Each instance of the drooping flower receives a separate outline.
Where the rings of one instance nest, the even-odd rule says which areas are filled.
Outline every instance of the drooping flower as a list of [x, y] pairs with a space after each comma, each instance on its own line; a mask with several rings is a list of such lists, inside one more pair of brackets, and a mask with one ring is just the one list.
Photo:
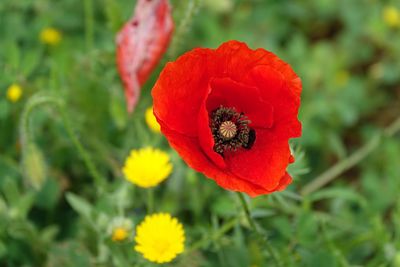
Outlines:
[[143, 222], [137, 226], [135, 239], [136, 243], [134, 249], [143, 255], [143, 257], [150, 261], [157, 263], [166, 263], [172, 261], [176, 256], [184, 251], [185, 233], [182, 224], [177, 219], [166, 213], [159, 213], [146, 216]]
[[14, 83], [8, 87], [6, 95], [8, 100], [11, 102], [15, 103], [16, 102], [21, 98], [22, 94], [22, 89], [20, 85]]
[[145, 115], [145, 119], [148, 126], [151, 130], [152, 131], [156, 133], [160, 133], [160, 126], [155, 117], [153, 113], [153, 107], [148, 107], [150, 108], [146, 109]]
[[174, 25], [172, 18], [170, 5], [168, 0], [138, 0], [136, 6], [133, 18], [125, 24], [117, 36], [117, 60], [118, 70], [124, 85], [128, 111], [132, 112], [138, 100], [140, 93], [140, 88], [145, 82], [165, 52], [171, 39]]
[[171, 164], [169, 155], [165, 152], [154, 148], [149, 147], [137, 150], [132, 150], [129, 156], [126, 160], [123, 168], [123, 172], [126, 179], [136, 185], [144, 188], [148, 188], [153, 187], [157, 185], [163, 181], [171, 174], [173, 166]]
[[40, 38], [41, 42], [47, 45], [54, 46], [58, 45], [60, 42], [62, 38], [62, 35], [60, 31], [55, 28], [51, 27], [46, 27], [48, 28], [44, 28], [40, 33]]
[[236, 41], [230, 41], [223, 44], [217, 49], [195, 49], [183, 55], [174, 62], [168, 63], [160, 75], [152, 91], [154, 106], [154, 113], [164, 134], [172, 147], [176, 150], [188, 165], [213, 180], [223, 188], [248, 193], [251, 197], [284, 189], [293, 180], [286, 170], [287, 166], [294, 161], [288, 142], [290, 138], [301, 136], [301, 124], [297, 119], [302, 87], [300, 79], [289, 65], [272, 53], [263, 49], [251, 50], [243, 43]]
[[400, 27], [400, 10], [393, 6], [385, 6], [383, 10], [383, 19], [386, 24], [390, 27]]
[[132, 221], [126, 218], [122, 217], [117, 217], [112, 220], [108, 228], [108, 233], [111, 238], [112, 241], [117, 242], [121, 242], [126, 240], [132, 233]]

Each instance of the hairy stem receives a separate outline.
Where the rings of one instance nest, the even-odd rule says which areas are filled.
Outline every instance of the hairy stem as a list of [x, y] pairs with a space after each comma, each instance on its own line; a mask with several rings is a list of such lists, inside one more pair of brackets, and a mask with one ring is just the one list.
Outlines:
[[248, 220], [249, 224], [252, 229], [262, 240], [267, 250], [273, 261], [276, 266], [280, 267], [282, 266], [279, 259], [274, 251], [272, 247], [269, 243], [266, 237], [261, 231], [256, 223], [252, 217], [251, 214], [248, 204], [245, 199], [243, 193], [237, 191], [237, 195], [245, 213], [246, 219]]
[[188, 31], [190, 27], [190, 25], [194, 17], [202, 2], [202, 0], [188, 0], [187, 2], [186, 0], [186, 5], [184, 13], [180, 19], [180, 21], [176, 29], [171, 45], [171, 47], [169, 51], [169, 57], [173, 59], [174, 60], [177, 55], [180, 46], [183, 40], [183, 38]]

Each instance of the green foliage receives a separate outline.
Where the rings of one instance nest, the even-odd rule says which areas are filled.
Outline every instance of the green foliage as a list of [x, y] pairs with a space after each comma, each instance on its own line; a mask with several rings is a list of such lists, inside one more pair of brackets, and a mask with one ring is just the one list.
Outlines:
[[[120, 243], [112, 242], [109, 230], [114, 218], [126, 217], [136, 226], [147, 213], [147, 192], [126, 182], [121, 173], [121, 167], [130, 150], [151, 145], [169, 151], [174, 167], [173, 174], [153, 191], [155, 211], [170, 212], [183, 223], [186, 233], [186, 252], [167, 266], [222, 267], [274, 266], [273, 253], [278, 259], [278, 265], [289, 267], [400, 266], [400, 140], [393, 130], [382, 130], [400, 115], [400, 27], [390, 27], [384, 20], [383, 9], [389, 5], [400, 9], [399, 1], [351, 0], [276, 1], [272, 0], [171, 0], [176, 24], [176, 34], [165, 58], [144, 86], [139, 104], [132, 115], [126, 114], [123, 90], [115, 66], [115, 34], [132, 13], [135, 0], [62, 0], [1, 0], [0, 8], [0, 266], [153, 266], [133, 250], [133, 238]], [[235, 194], [222, 190], [215, 183], [190, 169], [184, 164], [162, 136], [151, 132], [145, 124], [144, 110], [151, 105], [150, 90], [165, 62], [194, 47], [215, 47], [230, 38], [245, 41], [251, 48], [262, 47], [275, 53], [290, 63], [303, 81], [302, 105], [300, 117], [303, 124], [303, 136], [292, 143], [296, 161], [288, 170], [294, 177], [294, 183], [285, 191], [266, 196], [245, 200], [260, 232], [254, 234]], [[335, 176], [332, 181], [304, 194], [299, 194], [324, 171], [338, 162], [348, 162], [348, 156], [374, 138], [378, 140], [362, 158]], [[62, 41], [55, 46], [44, 45], [39, 38], [40, 31], [46, 27], [54, 27], [62, 32]], [[6, 98], [7, 86], [17, 82], [23, 89], [22, 98], [15, 104]]]

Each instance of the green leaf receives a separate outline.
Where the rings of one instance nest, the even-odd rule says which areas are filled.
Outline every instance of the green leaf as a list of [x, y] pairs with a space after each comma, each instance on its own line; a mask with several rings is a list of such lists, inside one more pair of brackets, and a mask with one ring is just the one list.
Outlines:
[[30, 49], [28, 53], [25, 53], [24, 58], [23, 56], [22, 73], [25, 77], [28, 77], [35, 69], [39, 64], [40, 62], [40, 53], [38, 50]]
[[66, 194], [66, 198], [68, 202], [75, 211], [82, 216], [86, 218], [90, 219], [93, 206], [87, 201], [79, 196], [69, 192]]
[[353, 201], [359, 204], [363, 207], [365, 207], [367, 203], [366, 202], [365, 198], [364, 198], [359, 194], [358, 194], [351, 189], [347, 188], [330, 188], [326, 189], [323, 189], [314, 193], [309, 196], [310, 201], [314, 202], [317, 201], [324, 199], [330, 199], [330, 198], [347, 200], [349, 201]]
[[0, 259], [6, 255], [7, 251], [7, 247], [1, 240], [0, 242]]
[[38, 193], [36, 197], [36, 205], [38, 206], [49, 210], [55, 207], [60, 196], [61, 192], [61, 190], [59, 182], [55, 179], [47, 179], [41, 189]]
[[16, 208], [17, 211], [19, 216], [22, 218], [26, 218], [34, 203], [35, 196], [35, 192], [28, 192], [23, 195], [20, 198], [15, 208]]
[[19, 191], [17, 181], [14, 179], [9, 177], [5, 177], [2, 183], [1, 188], [4, 195], [5, 199], [9, 206], [13, 206], [17, 205], [19, 199], [21, 195]]

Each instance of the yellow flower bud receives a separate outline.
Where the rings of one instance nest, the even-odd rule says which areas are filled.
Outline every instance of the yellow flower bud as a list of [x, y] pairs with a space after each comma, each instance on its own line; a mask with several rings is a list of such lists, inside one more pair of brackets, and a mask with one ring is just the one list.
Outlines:
[[7, 99], [12, 102], [14, 103], [18, 101], [21, 98], [22, 94], [22, 88], [17, 84], [12, 84], [12, 85], [8, 87], [7, 92]]

